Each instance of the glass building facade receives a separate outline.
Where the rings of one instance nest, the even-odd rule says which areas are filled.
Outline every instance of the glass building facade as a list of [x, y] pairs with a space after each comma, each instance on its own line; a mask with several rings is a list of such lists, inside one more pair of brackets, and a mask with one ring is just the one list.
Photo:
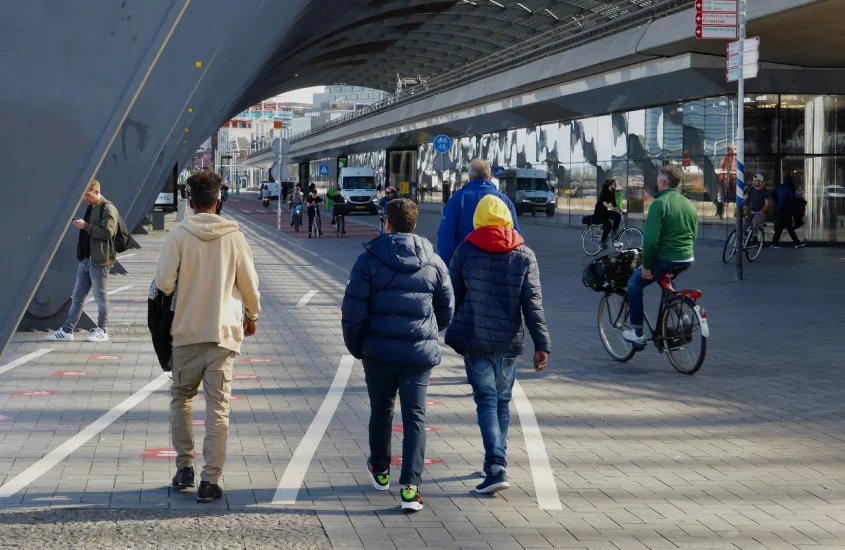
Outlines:
[[[418, 146], [417, 165], [418, 199], [434, 202], [442, 201], [444, 184], [456, 190], [466, 178], [466, 167], [475, 156], [489, 161], [493, 167], [529, 167], [546, 169], [557, 194], [556, 215], [548, 221], [562, 225], [579, 226], [584, 215], [592, 214], [599, 188], [606, 179], [614, 178], [621, 184], [623, 207], [629, 211], [631, 224], [641, 225], [653, 198], [658, 167], [671, 164], [683, 169], [682, 193], [695, 203], [700, 216], [700, 237], [722, 239], [734, 227], [736, 183], [735, 132], [738, 105], [736, 96], [721, 96], [684, 101], [655, 107], [454, 138], [451, 152], [438, 155], [429, 142]], [[845, 96], [754, 94], [745, 98], [746, 181], [749, 186], [754, 174], [761, 173], [770, 189], [785, 176], [792, 176], [797, 193], [806, 201], [805, 226], [798, 230], [800, 238], [817, 242], [845, 242]], [[385, 151], [349, 156], [350, 166], [372, 166], [378, 174], [385, 174]]]

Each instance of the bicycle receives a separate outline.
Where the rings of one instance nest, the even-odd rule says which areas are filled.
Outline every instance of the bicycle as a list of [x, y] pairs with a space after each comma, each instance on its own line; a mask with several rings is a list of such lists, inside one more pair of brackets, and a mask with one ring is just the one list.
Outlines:
[[385, 211], [382, 207], [378, 209], [378, 213], [380, 220], [380, 221], [378, 229], [378, 235], [381, 236], [384, 234], [384, 227], [386, 218], [385, 215]]
[[345, 233], [345, 215], [338, 213], [335, 217], [335, 224], [336, 236], [341, 239]]
[[293, 221], [294, 225], [294, 231], [298, 233], [302, 223], [302, 207], [298, 205], [294, 211]]
[[319, 239], [322, 235], [321, 226], [321, 217], [318, 211], [315, 215], [314, 221], [311, 225], [309, 236], [309, 238], [315, 238]]
[[[682, 266], [665, 272], [658, 283], [662, 291], [656, 326], [652, 325], [648, 315], [643, 316], [651, 337], [646, 340], [653, 342], [660, 353], [666, 353], [672, 366], [680, 373], [691, 375], [697, 372], [702, 366], [705, 358], [709, 327], [705, 310], [697, 303], [702, 294], [701, 290], [686, 290], [676, 291], [672, 285], [672, 280], [688, 266]], [[627, 289], [617, 289], [606, 293], [599, 303], [598, 314], [598, 325], [600, 338], [607, 353], [617, 362], [627, 362], [638, 352], [643, 351], [646, 347], [637, 347], [622, 338], [623, 331], [631, 329], [629, 318], [629, 309]], [[699, 341], [699, 349], [695, 350], [695, 341]]]
[[[620, 242], [623, 249], [643, 248], [643, 234], [641, 230], [635, 227], [628, 227], [628, 212], [622, 212], [622, 220], [619, 227], [616, 232], [609, 235], [610, 241]], [[591, 222], [582, 234], [582, 247], [585, 253], [589, 256], [595, 256], [608, 247], [602, 245], [603, 224], [596, 224]], [[595, 216], [588, 216], [588, 218], [595, 218]]]
[[[742, 246], [747, 258], [750, 262], [754, 262], [759, 256], [765, 244], [766, 226], [765, 222], [760, 223], [757, 234], [757, 242], [752, 246], [751, 241], [753, 230], [753, 225], [750, 220], [744, 230], [744, 237]], [[728, 264], [734, 257], [737, 253], [736, 229], [733, 229], [727, 238], [724, 246], [722, 259], [724, 264]]]

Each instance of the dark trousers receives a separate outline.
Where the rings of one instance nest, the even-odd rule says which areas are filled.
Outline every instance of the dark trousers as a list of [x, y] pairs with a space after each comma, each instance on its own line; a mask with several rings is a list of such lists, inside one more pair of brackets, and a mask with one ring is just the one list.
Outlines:
[[618, 230], [622, 217], [620, 213], [611, 211], [608, 211], [601, 215], [603, 226], [602, 243], [606, 243], [610, 231], [616, 232]]
[[774, 235], [773, 244], [778, 246], [783, 231], [786, 230], [794, 243], [800, 243], [800, 241], [794, 230], [793, 223], [793, 217], [791, 213], [781, 214], [779, 213], [776, 218], [774, 230]]
[[426, 443], [425, 404], [431, 369], [418, 369], [395, 365], [388, 365], [365, 360], [363, 364], [370, 402], [371, 414], [369, 424], [369, 433], [370, 457], [373, 471], [377, 473], [388, 472], [390, 468], [393, 415], [397, 390], [400, 397], [403, 429], [403, 445], [400, 484], [420, 485], [424, 464], [424, 456]]
[[[309, 231], [309, 235], [311, 232], [316, 219], [320, 218], [320, 214], [318, 210], [309, 208], [308, 211]], [[321, 234], [322, 232], [321, 228], [320, 230]]]

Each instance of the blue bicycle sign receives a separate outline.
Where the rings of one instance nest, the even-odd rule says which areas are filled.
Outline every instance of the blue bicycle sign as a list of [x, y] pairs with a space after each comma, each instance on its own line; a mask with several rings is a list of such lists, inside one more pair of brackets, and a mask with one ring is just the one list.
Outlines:
[[442, 134], [435, 137], [433, 143], [434, 148], [436, 152], [441, 153], [446, 153], [450, 151], [452, 144], [452, 139], [448, 136]]

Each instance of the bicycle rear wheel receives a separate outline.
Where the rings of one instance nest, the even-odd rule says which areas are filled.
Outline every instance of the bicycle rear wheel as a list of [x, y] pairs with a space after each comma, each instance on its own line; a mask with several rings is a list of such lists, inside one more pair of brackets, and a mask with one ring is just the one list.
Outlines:
[[582, 247], [585, 253], [589, 256], [597, 256], [602, 250], [601, 244], [602, 228], [598, 226], [590, 226], [582, 233]]
[[695, 302], [689, 298], [679, 296], [670, 300], [663, 313], [661, 324], [661, 334], [666, 353], [673, 367], [680, 373], [692, 375], [700, 369], [705, 359], [707, 339], [703, 334], [698, 316], [695, 311]]
[[736, 253], [736, 230], [733, 230], [729, 235], [726, 241], [724, 246], [722, 259], [724, 264], [728, 264], [733, 258]]
[[342, 238], [343, 234], [344, 224], [344, 216], [337, 216], [335, 222], [336, 234], [338, 238]]
[[301, 223], [301, 218], [299, 214], [295, 214], [294, 217], [294, 228], [295, 232], [299, 232], [300, 227]]
[[628, 228], [619, 236], [619, 241], [622, 245], [622, 248], [629, 250], [635, 248], [642, 249], [644, 240], [643, 233], [637, 228]]
[[750, 262], [754, 262], [759, 256], [764, 246], [765, 242], [765, 233], [762, 229], [758, 229], [757, 235], [758, 243], [752, 247], [746, 247], [746, 256]]
[[636, 351], [633, 346], [622, 338], [622, 331], [630, 328], [628, 316], [629, 310], [627, 296], [620, 294], [605, 294], [600, 302], [598, 310], [598, 324], [599, 334], [603, 345], [608, 354], [615, 360], [621, 362], [627, 362], [633, 357]]

